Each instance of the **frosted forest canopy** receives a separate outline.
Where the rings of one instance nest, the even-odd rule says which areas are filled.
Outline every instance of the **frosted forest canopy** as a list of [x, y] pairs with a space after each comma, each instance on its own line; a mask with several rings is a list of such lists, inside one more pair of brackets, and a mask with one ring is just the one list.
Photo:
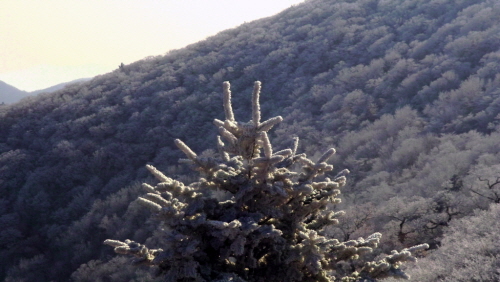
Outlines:
[[[173, 139], [181, 139], [199, 153], [209, 149], [215, 138], [211, 122], [214, 117], [222, 118], [220, 86], [224, 80], [231, 81], [233, 92], [242, 96], [233, 98], [235, 116], [248, 117], [248, 89], [256, 79], [263, 81], [265, 95], [261, 99], [263, 118], [281, 115], [284, 119], [270, 137], [276, 147], [289, 148], [290, 136], [301, 136], [299, 150], [311, 156], [329, 146], [339, 149], [333, 165], [351, 170], [341, 207], [349, 216], [332, 233], [346, 241], [381, 231], [387, 251], [427, 242], [435, 249], [419, 262], [426, 273], [409, 273], [418, 281], [438, 281], [444, 277], [452, 281], [468, 281], [464, 273], [483, 282], [496, 275], [498, 252], [498, 229], [500, 177], [500, 49], [500, 4], [496, 1], [397, 0], [391, 1], [329, 1], [311, 0], [270, 17], [227, 30], [200, 42], [158, 57], [147, 58], [77, 86], [23, 100], [16, 104], [0, 108], [0, 280], [13, 281], [97, 281], [103, 276], [115, 281], [153, 280], [146, 269], [123, 268], [126, 258], [114, 258], [111, 250], [101, 243], [108, 238], [146, 242], [155, 226], [149, 218], [149, 212], [132, 203], [142, 192], [138, 183], [153, 181], [144, 167], [148, 162], [177, 180], [191, 182], [193, 175], [176, 162], [182, 155], [175, 146]], [[468, 242], [458, 249], [448, 247], [449, 242]], [[472, 258], [460, 262], [449, 257]]]

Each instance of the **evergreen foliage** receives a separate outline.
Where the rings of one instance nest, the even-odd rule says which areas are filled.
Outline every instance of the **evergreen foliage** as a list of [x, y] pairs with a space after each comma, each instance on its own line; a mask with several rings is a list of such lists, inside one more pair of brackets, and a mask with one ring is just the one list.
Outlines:
[[[332, 179], [323, 176], [334, 168], [326, 162], [335, 154], [335, 148], [328, 149], [315, 163], [303, 154], [297, 154], [298, 140], [296, 136], [294, 148], [274, 152], [267, 133], [276, 124], [282, 121], [282, 116], [277, 116], [261, 123], [259, 98], [261, 85], [257, 80], [252, 95], [252, 119], [246, 123], [236, 121], [232, 110], [229, 83], [224, 81], [224, 99], [225, 121], [214, 119], [220, 134], [218, 138], [219, 158], [199, 156], [179, 139], [175, 140], [176, 145], [189, 158], [180, 160], [190, 165], [195, 170], [200, 171], [203, 177], [187, 186], [166, 176], [151, 165], [146, 166], [159, 182], [155, 187], [145, 183], [142, 187], [149, 193], [138, 198], [138, 202], [153, 211], [161, 221], [160, 232], [162, 249], [151, 249], [139, 243], [127, 239], [123, 242], [109, 239], [103, 242], [113, 247], [116, 253], [135, 256], [134, 263], [158, 266], [168, 282], [190, 281], [333, 281], [337, 278], [343, 281], [374, 280], [387, 277], [410, 278], [399, 268], [402, 263], [416, 260], [412, 253], [430, 247], [426, 244], [405, 249], [400, 252], [394, 251], [380, 260], [372, 261], [365, 256], [378, 246], [381, 236], [380, 232], [373, 234], [366, 239], [342, 241], [327, 237], [326, 227], [336, 223], [343, 212], [334, 212], [326, 205], [340, 203], [340, 188], [346, 184], [345, 169]], [[226, 192], [226, 200], [218, 199], [213, 194], [218, 191]], [[293, 167], [299, 165], [301, 173], [294, 172]]]

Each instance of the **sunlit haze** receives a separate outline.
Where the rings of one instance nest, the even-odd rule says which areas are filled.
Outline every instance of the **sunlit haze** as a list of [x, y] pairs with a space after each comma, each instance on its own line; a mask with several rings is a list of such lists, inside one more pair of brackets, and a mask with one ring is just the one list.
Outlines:
[[30, 91], [41, 89], [60, 83], [109, 72], [117, 68], [120, 63], [128, 64], [148, 56], [165, 54], [168, 50], [177, 49], [204, 39], [221, 31], [257, 19], [273, 15], [304, 0], [112, 0], [88, 0], [84, 1], [72, 0], [0, 0], [0, 80], [23, 90]]

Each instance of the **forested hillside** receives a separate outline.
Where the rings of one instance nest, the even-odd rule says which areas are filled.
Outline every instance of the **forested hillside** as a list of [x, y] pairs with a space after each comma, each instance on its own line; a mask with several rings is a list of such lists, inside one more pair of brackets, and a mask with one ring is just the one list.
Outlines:
[[[500, 34], [500, 2], [493, 0], [310, 0], [273, 16], [239, 26], [182, 49], [126, 65], [110, 73], [56, 92], [26, 98], [18, 104], [0, 106], [0, 281], [81, 281], [149, 281], [153, 279], [147, 269], [126, 267], [127, 258], [117, 257], [102, 242], [108, 238], [147, 242], [156, 226], [148, 212], [132, 201], [142, 193], [139, 183], [152, 181], [144, 166], [150, 163], [172, 178], [189, 181], [192, 173], [176, 161], [183, 156], [172, 140], [180, 138], [195, 151], [209, 155], [217, 133], [212, 124], [213, 118], [223, 118], [221, 87], [223, 81], [231, 81], [234, 113], [238, 117], [250, 117], [249, 90], [256, 79], [262, 81], [261, 105], [264, 119], [279, 115], [285, 119], [270, 136], [276, 149], [289, 147], [293, 136], [301, 137], [300, 149], [313, 159], [319, 157], [324, 148], [335, 147], [334, 173], [346, 168], [351, 171], [338, 208], [348, 210], [347, 215], [331, 233], [343, 241], [381, 231], [386, 251], [427, 242], [433, 247], [428, 256], [419, 261], [434, 273], [414, 271], [414, 281], [464, 281], [463, 273], [477, 273], [479, 282], [498, 275], [499, 243], [484, 247], [477, 234], [485, 234], [494, 242], [500, 242], [498, 234], [490, 223], [500, 216]], [[459, 263], [448, 258], [458, 255], [451, 242], [475, 242], [461, 250], [482, 263]]]

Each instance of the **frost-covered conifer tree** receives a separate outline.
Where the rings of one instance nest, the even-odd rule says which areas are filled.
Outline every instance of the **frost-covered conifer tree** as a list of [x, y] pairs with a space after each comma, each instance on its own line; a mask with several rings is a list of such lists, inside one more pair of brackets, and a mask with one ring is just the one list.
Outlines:
[[[340, 188], [346, 183], [345, 170], [330, 179], [324, 174], [334, 169], [326, 161], [336, 153], [333, 148], [329, 149], [314, 163], [303, 154], [297, 154], [298, 137], [293, 148], [274, 152], [267, 132], [282, 120], [280, 116], [261, 122], [259, 99], [261, 83], [255, 82], [252, 98], [252, 119], [248, 122], [237, 122], [232, 111], [230, 86], [228, 82], [223, 82], [225, 121], [214, 119], [220, 135], [217, 143], [219, 158], [206, 158], [199, 156], [180, 140], [175, 140], [176, 145], [188, 158], [180, 160], [202, 174], [197, 182], [187, 185], [166, 176], [149, 164], [148, 169], [160, 182], [155, 186], [143, 184], [147, 194], [139, 198], [139, 202], [152, 210], [161, 222], [159, 229], [162, 245], [152, 249], [133, 241], [105, 240], [105, 244], [113, 246], [116, 253], [135, 256], [135, 263], [156, 266], [165, 277], [165, 281], [330, 281], [374, 281], [380, 278], [393, 277], [408, 278], [399, 267], [403, 262], [415, 260], [413, 252], [427, 248], [425, 244], [392, 253], [373, 262], [369, 255], [379, 242], [381, 234], [376, 233], [365, 239], [361, 238], [342, 242], [326, 235], [325, 227], [337, 223], [337, 218], [344, 212], [327, 209], [328, 203], [339, 203]], [[214, 191], [224, 191], [227, 196], [224, 201], [216, 197]]]

